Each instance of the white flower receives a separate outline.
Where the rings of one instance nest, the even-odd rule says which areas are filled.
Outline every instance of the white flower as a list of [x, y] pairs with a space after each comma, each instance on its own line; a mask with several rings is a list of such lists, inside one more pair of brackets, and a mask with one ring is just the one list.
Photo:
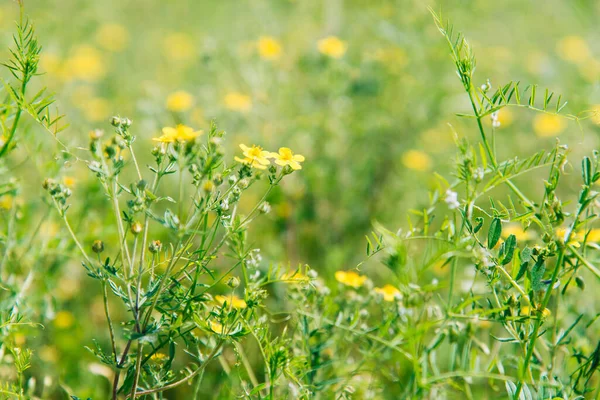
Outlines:
[[444, 200], [450, 209], [454, 209], [459, 208], [460, 204], [458, 201], [458, 197], [457, 193], [449, 189], [446, 191], [446, 195], [445, 200]]

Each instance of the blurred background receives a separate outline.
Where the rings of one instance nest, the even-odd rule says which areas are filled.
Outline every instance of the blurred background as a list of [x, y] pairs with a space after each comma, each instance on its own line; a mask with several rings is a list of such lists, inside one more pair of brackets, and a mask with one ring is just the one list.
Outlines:
[[[536, 84], [562, 94], [569, 103], [565, 112], [576, 114], [600, 105], [600, 43], [597, 28], [600, 3], [588, 0], [530, 2], [522, 1], [319, 0], [124, 1], [26, 0], [25, 9], [35, 24], [43, 49], [39, 84], [55, 92], [59, 111], [65, 114], [70, 127], [58, 135], [62, 141], [74, 146], [87, 146], [90, 129], [110, 129], [109, 118], [115, 114], [131, 118], [139, 146], [148, 154], [161, 127], [181, 123], [205, 130], [213, 118], [228, 134], [226, 143], [233, 157], [239, 143], [258, 144], [272, 150], [285, 146], [306, 156], [305, 166], [268, 199], [274, 208], [251, 233], [267, 263], [308, 264], [322, 274], [355, 266], [364, 256], [364, 238], [376, 220], [392, 230], [405, 226], [407, 210], [426, 206], [434, 170], [450, 180], [455, 150], [452, 131], [475, 141], [479, 137], [473, 120], [457, 118], [456, 113], [469, 111], [470, 106], [450, 60], [447, 45], [435, 26], [427, 7], [442, 11], [469, 40], [477, 58], [476, 80], [483, 85], [489, 79], [493, 89], [512, 80]], [[76, 255], [57, 251], [71, 248], [67, 240], [59, 239], [61, 227], [52, 215], [40, 225], [47, 243], [54, 241], [58, 256], [47, 268], [47, 296], [38, 300], [47, 309], [45, 329], [20, 339], [35, 343], [35, 368], [57, 373], [49, 378], [56, 379], [79, 395], [101, 397], [107, 384], [100, 366], [88, 368], [94, 357], [81, 349], [104, 329], [101, 300], [95, 282], [88, 281]], [[21, 143], [22, 150], [15, 158], [13, 174], [22, 181], [23, 195], [33, 199], [24, 212], [27, 219], [43, 201], [41, 183], [47, 175], [59, 175], [73, 187], [76, 218], [78, 232], [90, 241], [105, 233], [102, 216], [104, 206], [95, 181], [81, 162], [56, 163], [60, 149], [47, 133], [34, 128]], [[569, 120], [513, 108], [501, 111], [496, 145], [500, 159], [525, 155], [553, 145], [557, 136], [578, 156], [597, 146], [598, 128], [593, 118], [579, 125]], [[6, 57], [19, 7], [13, 0], [0, 1], [0, 36], [2, 59]], [[542, 180], [535, 180], [531, 190], [541, 188]], [[36, 160], [37, 171], [24, 161]], [[92, 315], [82, 323], [81, 315]]]

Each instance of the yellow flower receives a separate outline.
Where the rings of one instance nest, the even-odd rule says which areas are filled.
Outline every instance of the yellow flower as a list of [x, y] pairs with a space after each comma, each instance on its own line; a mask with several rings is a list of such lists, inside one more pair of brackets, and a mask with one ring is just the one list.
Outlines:
[[428, 154], [424, 152], [416, 150], [409, 150], [402, 155], [402, 162], [404, 166], [410, 169], [423, 172], [429, 170], [431, 167], [432, 161]]
[[14, 200], [13, 196], [9, 195], [4, 195], [0, 197], [0, 209], [10, 210], [13, 206], [14, 202]]
[[599, 104], [592, 106], [591, 112], [592, 117], [591, 118], [594, 123], [600, 125], [600, 104]]
[[375, 288], [374, 291], [379, 294], [382, 295], [384, 300], [388, 302], [392, 302], [396, 300], [401, 294], [399, 290], [395, 287], [389, 284], [387, 284], [381, 288]]
[[299, 282], [308, 282], [309, 278], [305, 275], [299, 271], [288, 271], [282, 275], [280, 279], [284, 281], [292, 283]]
[[557, 45], [556, 49], [559, 56], [563, 59], [570, 62], [578, 64], [586, 62], [590, 56], [590, 51], [587, 42], [582, 38], [578, 36], [567, 36], [560, 40]]
[[92, 98], [84, 102], [81, 108], [86, 118], [90, 121], [95, 122], [105, 120], [108, 118], [111, 113], [111, 105], [109, 101], [105, 99], [101, 98]]
[[547, 318], [551, 316], [552, 314], [551, 310], [547, 308], [543, 308], [545, 309], [542, 312], [542, 316], [543, 318]]
[[502, 228], [502, 237], [506, 238], [511, 235], [511, 234], [515, 236], [518, 241], [526, 241], [532, 239], [534, 235], [531, 231], [525, 231], [520, 224], [510, 224]]
[[74, 178], [69, 176], [65, 176], [64, 178], [63, 176], [63, 184], [68, 187], [73, 187], [75, 184], [75, 180]]
[[[573, 231], [570, 236], [570, 239], [568, 244], [573, 246], [574, 247], [580, 247], [580, 245], [579, 241], [583, 239], [581, 235], [581, 233], [575, 232]], [[564, 242], [567, 232], [568, 228], [557, 228], [555, 231], [556, 236], [558, 237], [561, 242]]]
[[533, 129], [537, 136], [542, 137], [550, 137], [558, 135], [566, 128], [566, 124], [565, 120], [561, 117], [557, 115], [547, 114], [539, 114], [534, 118], [533, 125]]
[[234, 157], [235, 160], [241, 163], [247, 164], [254, 168], [261, 169], [266, 169], [266, 166], [270, 164], [270, 162], [267, 158], [271, 156], [271, 153], [262, 149], [262, 147], [254, 145], [251, 148], [243, 144], [239, 145], [243, 152], [244, 158]]
[[259, 38], [257, 46], [260, 57], [267, 60], [274, 60], [279, 58], [282, 52], [282, 47], [279, 41], [272, 37], [264, 36]]
[[75, 318], [71, 312], [65, 311], [60, 311], [55, 315], [54, 324], [55, 326], [60, 329], [64, 329], [68, 328], [72, 326], [75, 320]]
[[587, 233], [587, 242], [600, 242], [600, 229], [596, 228], [595, 229], [591, 229], [588, 233], [584, 231], [579, 233], [579, 236], [584, 237]]
[[227, 303], [227, 305], [237, 309], [243, 309], [247, 307], [247, 304], [244, 299], [242, 299], [232, 294], [233, 295], [225, 296], [219, 295], [215, 296], [215, 300], [222, 306], [226, 303]]
[[162, 353], [154, 353], [150, 358], [151, 361], [158, 363], [160, 363], [168, 359], [168, 356]]
[[223, 325], [216, 321], [211, 320], [209, 323], [209, 326], [212, 331], [218, 334], [220, 334], [222, 335], [226, 334], [225, 329], [225, 328]]
[[279, 153], [271, 153], [271, 158], [274, 158], [277, 165], [284, 166], [288, 165], [294, 170], [299, 170], [303, 167], [299, 164], [304, 161], [305, 157], [298, 154], [294, 155], [290, 148], [283, 147], [279, 149]]
[[115, 52], [119, 52], [125, 49], [129, 41], [129, 34], [126, 28], [119, 24], [109, 23], [100, 27], [96, 33], [95, 40], [103, 48], [109, 51]]
[[196, 48], [193, 39], [188, 35], [184, 33], [170, 33], [163, 40], [163, 50], [166, 56], [176, 61], [185, 62], [192, 60], [196, 53]]
[[163, 135], [157, 138], [153, 138], [154, 141], [165, 143], [172, 143], [176, 141], [185, 142], [192, 141], [203, 133], [202, 131], [196, 131], [192, 128], [179, 123], [175, 128], [171, 127], [164, 127], [162, 130]]
[[102, 56], [96, 48], [86, 45], [77, 47], [74, 51], [73, 54], [67, 61], [65, 67], [67, 76], [74, 79], [80, 79], [86, 81], [95, 81], [101, 78], [105, 75], [106, 71]]
[[238, 92], [233, 92], [226, 95], [224, 99], [225, 106], [229, 109], [234, 111], [243, 112], [247, 112], [251, 110], [252, 106], [252, 101], [250, 97], [246, 95], [242, 94]]
[[335, 274], [335, 279], [342, 284], [356, 288], [360, 287], [364, 284], [368, 277], [359, 274], [353, 271], [337, 271]]
[[329, 36], [318, 41], [317, 45], [319, 52], [327, 56], [334, 58], [340, 58], [346, 53], [347, 47], [346, 43], [337, 37], [333, 36]]
[[171, 111], [176, 112], [184, 112], [189, 110], [193, 106], [194, 100], [193, 96], [189, 93], [185, 91], [176, 91], [168, 96], [166, 100], [166, 108]]

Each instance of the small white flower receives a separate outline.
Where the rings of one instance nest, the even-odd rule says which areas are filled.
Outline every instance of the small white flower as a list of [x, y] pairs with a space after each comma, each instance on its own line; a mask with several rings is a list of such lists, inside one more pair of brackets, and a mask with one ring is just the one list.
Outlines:
[[448, 189], [446, 192], [446, 196], [444, 200], [450, 209], [455, 209], [457, 208], [461, 205], [458, 201], [458, 194], [452, 190]]

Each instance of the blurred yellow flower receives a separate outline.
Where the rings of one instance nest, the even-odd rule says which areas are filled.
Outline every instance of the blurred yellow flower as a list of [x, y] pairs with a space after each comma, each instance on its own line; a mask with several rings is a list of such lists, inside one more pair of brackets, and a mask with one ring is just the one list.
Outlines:
[[0, 197], [0, 209], [3, 209], [8, 210], [12, 208], [14, 203], [14, 199], [13, 196], [9, 195], [4, 195]]
[[68, 187], [73, 187], [75, 184], [75, 178], [74, 178], [70, 176], [64, 176], [63, 179], [63, 184]]
[[158, 363], [168, 360], [168, 356], [162, 353], [157, 353], [159, 352], [155, 353], [150, 357], [151, 362], [152, 361]]
[[192, 60], [196, 54], [196, 47], [194, 41], [188, 34], [182, 33], [172, 33], [165, 36], [163, 40], [163, 50], [165, 55], [169, 58], [180, 62]]
[[91, 98], [81, 105], [81, 107], [86, 118], [90, 121], [94, 122], [106, 120], [110, 116], [111, 112], [111, 104], [108, 100], [101, 98]]
[[56, 54], [47, 52], [42, 52], [40, 55], [39, 62], [40, 72], [47, 73], [53, 75], [60, 75], [62, 71], [62, 62], [60, 58]]
[[582, 77], [588, 81], [593, 83], [597, 82], [600, 77], [600, 61], [596, 59], [590, 59], [583, 63], [578, 66], [578, 68], [580, 73]]
[[388, 302], [392, 302], [396, 300], [401, 294], [401, 292], [395, 287], [389, 284], [387, 284], [381, 288], [375, 288], [374, 291], [379, 294], [382, 295], [384, 300]]
[[346, 53], [347, 47], [346, 43], [337, 37], [333, 36], [329, 36], [318, 41], [317, 45], [319, 52], [327, 56], [334, 58], [340, 58]]
[[573, 35], [571, 36], [566, 36], [557, 43], [556, 51], [561, 58], [567, 61], [578, 64], [586, 62], [590, 57], [590, 50], [586, 41], [582, 37]]
[[261, 58], [268, 60], [274, 60], [279, 58], [282, 52], [282, 47], [279, 41], [272, 37], [268, 36], [264, 36], [259, 38], [257, 45], [259, 54]]
[[120, 24], [110, 23], [101, 26], [96, 33], [95, 38], [97, 43], [103, 48], [109, 51], [115, 52], [119, 52], [125, 49], [129, 41], [129, 34], [126, 28]]
[[361, 287], [365, 282], [368, 277], [361, 275], [354, 271], [335, 271], [335, 279], [339, 282], [345, 285], [357, 288]]
[[[568, 244], [573, 246], [574, 247], [580, 247], [580, 245], [579, 241], [583, 239], [582, 232], [577, 232], [573, 231], [570, 236], [569, 242]], [[555, 233], [559, 240], [564, 243], [564, 240], [566, 236], [568, 229], [569, 228], [561, 228], [563, 227], [555, 229]]]
[[431, 167], [432, 161], [429, 155], [424, 152], [417, 150], [409, 150], [402, 155], [402, 162], [404, 166], [410, 169], [418, 171], [428, 171]]
[[567, 124], [563, 118], [557, 115], [547, 114], [537, 114], [533, 121], [533, 129], [537, 136], [542, 137], [550, 137], [558, 135], [563, 132], [566, 128]]
[[288, 271], [282, 275], [280, 279], [283, 281], [292, 282], [305, 282], [309, 281], [309, 278], [305, 275], [299, 271]]
[[251, 110], [252, 106], [252, 101], [249, 95], [245, 95], [237, 92], [233, 92], [227, 94], [224, 99], [225, 106], [229, 109], [234, 111], [243, 112], [247, 112]]
[[600, 126], [600, 104], [595, 104], [597, 105], [593, 105], [590, 111], [592, 112], [591, 117], [592, 121], [596, 124], [599, 124]]
[[102, 55], [96, 48], [88, 45], [83, 45], [74, 49], [70, 58], [67, 59], [65, 68], [65, 72], [68, 77], [74, 79], [78, 79], [86, 81], [95, 81], [100, 79], [106, 74], [106, 69]]
[[166, 102], [166, 108], [171, 111], [176, 112], [184, 112], [189, 110], [193, 106], [194, 100], [193, 96], [189, 93], [185, 91], [180, 90], [172, 93], [167, 97]]
[[247, 307], [247, 304], [244, 299], [242, 299], [232, 294], [228, 296], [224, 296], [220, 295], [215, 296], [215, 300], [222, 306], [226, 303], [227, 303], [227, 305], [237, 309], [243, 309]]
[[520, 224], [510, 224], [503, 227], [502, 231], [502, 235], [505, 239], [512, 234], [519, 241], [526, 241], [532, 239], [534, 235], [531, 231], [525, 231]]
[[252, 167], [259, 169], [266, 169], [266, 166], [270, 164], [269, 158], [271, 154], [270, 152], [263, 150], [261, 146], [252, 145], [252, 147], [249, 147], [243, 144], [238, 145], [243, 150], [244, 159], [236, 156], [233, 158], [238, 162], [250, 165]]
[[57, 328], [61, 329], [65, 329], [70, 327], [74, 324], [75, 320], [74, 316], [71, 312], [67, 311], [60, 311], [56, 313], [54, 320], [54, 324]]
[[212, 331], [218, 334], [224, 335], [225, 333], [226, 335], [225, 327], [220, 323], [216, 321], [212, 320], [210, 321], [209, 322], [209, 326]]
[[547, 308], [543, 308], [545, 309], [542, 312], [542, 316], [543, 318], [547, 318], [551, 316], [552, 314], [551, 310]]
[[514, 119], [513, 114], [508, 107], [504, 107], [498, 111], [497, 117], [499, 122], [501, 126], [507, 126], [511, 125]]
[[305, 157], [298, 154], [294, 155], [291, 149], [285, 147], [279, 148], [279, 153], [271, 153], [270, 157], [274, 158], [274, 162], [278, 165], [283, 166], [289, 165], [293, 170], [299, 170], [303, 167], [299, 164], [304, 161]]
[[582, 238], [582, 239], [587, 236], [586, 240], [589, 242], [595, 243], [600, 242], [600, 229], [596, 228], [594, 229], [589, 230], [589, 232], [583, 230], [579, 232], [578, 232], [577, 236]]
[[203, 131], [196, 131], [192, 128], [179, 123], [176, 127], [164, 127], [162, 130], [162, 135], [157, 138], [153, 138], [154, 141], [165, 143], [172, 143], [176, 141], [185, 142], [192, 141], [203, 133]]

